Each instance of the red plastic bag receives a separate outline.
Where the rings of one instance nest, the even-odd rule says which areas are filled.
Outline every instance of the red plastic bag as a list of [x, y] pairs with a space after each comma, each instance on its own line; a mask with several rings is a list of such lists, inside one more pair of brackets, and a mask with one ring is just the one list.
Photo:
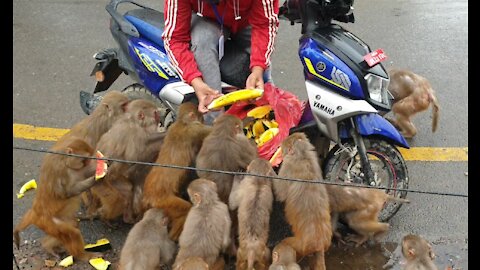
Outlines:
[[[292, 93], [277, 87], [270, 83], [266, 83], [264, 87], [264, 92], [262, 96], [252, 104], [245, 101], [236, 102], [225, 112], [228, 114], [234, 115], [243, 120], [252, 108], [268, 104], [272, 107], [275, 115], [275, 119], [278, 123], [279, 133], [270, 140], [258, 148], [259, 157], [270, 160], [285, 138], [288, 137], [290, 128], [294, 127], [299, 123], [305, 107], [305, 103], [301, 101]], [[282, 162], [280, 157], [272, 161], [272, 166], [276, 166]]]

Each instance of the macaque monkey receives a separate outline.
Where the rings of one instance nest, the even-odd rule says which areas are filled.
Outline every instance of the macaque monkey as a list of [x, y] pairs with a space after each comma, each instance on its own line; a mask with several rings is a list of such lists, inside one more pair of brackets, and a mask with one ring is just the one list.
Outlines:
[[427, 110], [431, 104], [432, 106], [432, 132], [435, 132], [438, 126], [439, 112], [440, 107], [430, 82], [425, 78], [408, 70], [400, 69], [392, 69], [388, 71], [390, 79], [388, 89], [395, 99], [393, 100], [392, 110], [396, 119], [387, 119], [395, 126], [400, 129], [403, 136], [407, 138], [411, 138], [416, 135], [417, 130], [413, 124], [412, 119], [413, 116], [418, 113]]
[[[180, 197], [180, 188], [188, 183], [190, 174], [186, 169], [171, 168], [156, 166], [150, 171], [145, 180], [142, 202], [143, 209], [147, 209], [151, 207], [155, 207], [163, 209], [165, 214], [170, 220], [169, 231], [170, 236], [173, 240], [177, 241], [182, 230], [185, 219], [191, 207], [191, 203]], [[204, 139], [211, 132], [211, 127], [203, 124], [203, 115], [198, 111], [197, 106], [191, 102], [187, 102], [180, 105], [179, 109], [178, 120], [172, 124], [166, 132], [167, 133], [157, 158], [155, 162], [160, 164], [182, 166], [192, 166]]]
[[139, 222], [135, 224], [129, 232], [121, 251], [118, 270], [132, 270], [136, 269], [151, 270], [159, 269], [162, 264], [170, 264], [173, 258], [177, 248], [175, 242], [169, 238], [167, 229], [168, 219], [163, 213], [163, 210], [156, 208], [151, 208], [144, 213], [143, 217]]
[[177, 267], [175, 270], [209, 270], [209, 266], [208, 265], [201, 257], [189, 257], [178, 266]]
[[437, 266], [432, 262], [435, 257], [432, 247], [425, 239], [419, 236], [410, 234], [403, 237], [402, 242], [402, 253], [406, 261], [405, 270], [438, 270]]
[[[62, 143], [73, 136], [85, 140], [91, 147], [95, 149], [100, 137], [110, 129], [115, 121], [119, 119], [126, 112], [126, 108], [129, 102], [128, 96], [119, 91], [108, 91], [103, 97], [101, 102], [92, 113], [84, 118], [76, 124], [56, 142], [57, 144]], [[82, 193], [82, 202], [87, 206], [91, 204], [93, 199], [89, 189]]]
[[[245, 171], [248, 165], [253, 159], [258, 157], [257, 147], [254, 142], [250, 141], [244, 134], [242, 120], [236, 116], [227, 114], [222, 114], [214, 120], [212, 132], [206, 137], [198, 154], [196, 160], [196, 167], [199, 169], [210, 169], [234, 172]], [[197, 176], [214, 181], [217, 185], [220, 200], [227, 204], [233, 183], [234, 175], [230, 174], [209, 172], [207, 171], [197, 170]], [[228, 251], [228, 256], [235, 256], [236, 252], [236, 245], [235, 241], [236, 237], [238, 221], [237, 220], [238, 215], [233, 210], [230, 213], [233, 226], [231, 231], [232, 235], [231, 246]]]
[[[228, 171], [245, 171], [249, 163], [258, 156], [257, 148], [248, 139], [244, 134], [242, 122], [237, 116], [227, 114], [223, 114], [214, 120], [212, 132], [206, 137], [196, 159], [196, 167], [199, 169], [208, 169]], [[229, 196], [233, 182], [234, 176], [230, 174], [216, 173], [198, 170], [197, 172], [198, 176], [204, 178], [212, 180], [217, 184], [219, 197], [223, 202], [228, 203]]]
[[278, 243], [274, 248], [272, 252], [272, 263], [268, 269], [269, 270], [301, 270], [300, 266], [296, 262], [296, 253], [294, 249], [290, 246], [284, 243]]
[[[325, 261], [324, 254], [331, 244], [332, 232], [329, 201], [327, 192], [324, 184], [299, 182], [276, 179], [273, 182], [275, 197], [277, 201], [285, 202], [285, 216], [292, 229], [293, 237], [288, 237], [280, 242], [290, 246], [296, 251], [297, 259], [311, 254], [314, 256], [309, 256], [310, 269], [325, 270]], [[314, 146], [310, 142], [304, 133], [293, 133], [284, 140], [281, 145], [283, 160], [278, 174], [280, 177], [300, 179], [314, 182], [322, 179], [322, 173]]]
[[[143, 99], [137, 99], [130, 102], [127, 107], [127, 113], [121, 118], [115, 122], [111, 129], [102, 136], [98, 143], [97, 148], [105, 157], [117, 159], [145, 162], [152, 158], [151, 147], [158, 140], [162, 140], [164, 135], [156, 131], [160, 120], [160, 115], [157, 107], [153, 102]], [[102, 181], [92, 187], [91, 191], [94, 203], [88, 206], [87, 215], [98, 216], [109, 225], [108, 221], [115, 219], [123, 214], [123, 221], [127, 223], [135, 223], [142, 214], [133, 210], [141, 208], [133, 204], [139, 201], [142, 194], [144, 179], [138, 179], [132, 178], [135, 174], [132, 168], [148, 170], [147, 167], [141, 166], [118, 162], [111, 162], [108, 168], [108, 172]]]
[[177, 269], [188, 257], [201, 257], [208, 265], [210, 269], [219, 270], [223, 270], [225, 266], [225, 262], [222, 255], [230, 244], [231, 238], [230, 239], [231, 221], [227, 205], [218, 199], [216, 183], [209, 180], [200, 178], [192, 181], [188, 186], [187, 192], [193, 205], [189, 212], [185, 221], [184, 227], [179, 238], [179, 250], [172, 268]]
[[110, 129], [115, 121], [121, 117], [126, 112], [126, 108], [129, 102], [128, 96], [118, 91], [110, 91], [104, 95], [101, 102], [92, 113], [73, 126], [70, 130], [57, 141], [57, 143], [61, 143], [69, 138], [73, 136], [85, 140], [91, 147], [95, 149], [100, 137]]
[[[270, 258], [270, 251], [267, 245], [269, 230], [269, 225], [270, 215], [272, 211], [273, 198], [272, 187], [272, 179], [253, 176], [246, 176], [240, 181], [236, 178], [233, 184], [232, 190], [229, 197], [229, 202], [230, 210], [238, 210], [239, 247], [237, 251], [236, 262], [236, 269], [241, 270], [245, 269], [252, 270], [266, 270], [268, 266]], [[277, 176], [268, 160], [260, 158], [256, 158], [247, 166], [247, 173], [270, 176]]]
[[[59, 252], [65, 250], [77, 260], [87, 261], [92, 258], [102, 256], [98, 253], [86, 252], [84, 248], [85, 244], [75, 215], [80, 206], [81, 201], [80, 194], [95, 183], [95, 175], [96, 163], [94, 159], [76, 157], [57, 154], [46, 154], [41, 164], [38, 186], [32, 206], [25, 214], [13, 232], [15, 243], [18, 249], [20, 241], [19, 233], [30, 225], [34, 225], [45, 232], [46, 236], [42, 241], [42, 245], [45, 250], [56, 257], [60, 258]], [[94, 149], [82, 139], [72, 137], [54, 145], [51, 149], [53, 151], [90, 157], [95, 157]]]
[[336, 224], [338, 220], [339, 214], [342, 214], [349, 227], [355, 231], [358, 235], [348, 237], [349, 241], [356, 242], [356, 248], [371, 238], [376, 238], [381, 236], [389, 230], [389, 223], [378, 222], [379, 215], [384, 206], [387, 201], [393, 201], [401, 203], [408, 203], [411, 201], [404, 199], [395, 197], [388, 194], [384, 191], [378, 189], [357, 187], [345, 187], [334, 185], [327, 185], [326, 187], [329, 199], [333, 232], [337, 238], [341, 239], [341, 236], [335, 232]]

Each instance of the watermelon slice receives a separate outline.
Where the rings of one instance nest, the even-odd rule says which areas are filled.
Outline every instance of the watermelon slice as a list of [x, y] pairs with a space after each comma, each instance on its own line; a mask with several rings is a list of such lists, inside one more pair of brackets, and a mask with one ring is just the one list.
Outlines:
[[[103, 160], [97, 159], [97, 164], [96, 168], [95, 179], [98, 180], [102, 178], [106, 175], [108, 167], [106, 161], [107, 160]], [[105, 156], [99, 151], [96, 152], [96, 157], [98, 158], [102, 158]]]

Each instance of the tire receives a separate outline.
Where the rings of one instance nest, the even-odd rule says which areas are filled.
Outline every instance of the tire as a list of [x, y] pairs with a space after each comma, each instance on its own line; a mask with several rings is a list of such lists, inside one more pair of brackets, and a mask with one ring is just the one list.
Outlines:
[[[388, 188], [407, 189], [409, 180], [407, 167], [404, 159], [398, 150], [392, 145], [385, 141], [373, 138], [364, 138], [365, 145], [373, 171], [378, 175], [378, 180], [376, 186]], [[346, 178], [347, 168], [351, 159], [346, 151], [336, 153], [340, 149], [339, 145], [335, 145], [329, 153], [325, 161], [324, 168], [324, 174], [327, 181], [345, 182]], [[397, 202], [387, 202], [379, 215], [380, 222], [386, 222], [398, 212], [402, 204]], [[359, 176], [360, 160], [358, 153], [354, 158], [355, 160], [351, 169], [351, 173], [356, 176]], [[397, 191], [385, 189], [386, 192], [396, 197], [405, 198], [408, 192], [404, 191]], [[347, 147], [352, 147], [355, 145], [350, 141], [343, 144]]]
[[155, 96], [148, 90], [142, 85], [137, 83], [127, 86], [121, 91], [128, 96], [131, 100], [140, 99], [145, 99], [151, 101], [159, 108], [160, 114], [160, 120], [159, 131], [164, 131], [173, 123], [174, 119], [174, 114], [160, 99]]

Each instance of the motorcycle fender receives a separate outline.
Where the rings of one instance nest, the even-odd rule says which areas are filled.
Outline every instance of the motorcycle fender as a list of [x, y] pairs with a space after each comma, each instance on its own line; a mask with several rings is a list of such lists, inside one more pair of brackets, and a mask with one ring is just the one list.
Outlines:
[[100, 82], [101, 81], [97, 82], [93, 93], [96, 93], [101, 92], [107, 90], [120, 75], [122, 73], [122, 69], [119, 67], [118, 63], [118, 59], [108, 59], [101, 61], [97, 62], [92, 71], [91, 76], [96, 75], [94, 74], [98, 71], [102, 71], [104, 75], [104, 80]]
[[402, 147], [409, 149], [410, 147], [405, 139], [391, 123], [384, 118], [379, 115], [374, 113], [365, 114], [353, 116], [357, 125], [359, 133], [363, 136], [374, 135], [378, 135], [389, 139], [395, 144]]

